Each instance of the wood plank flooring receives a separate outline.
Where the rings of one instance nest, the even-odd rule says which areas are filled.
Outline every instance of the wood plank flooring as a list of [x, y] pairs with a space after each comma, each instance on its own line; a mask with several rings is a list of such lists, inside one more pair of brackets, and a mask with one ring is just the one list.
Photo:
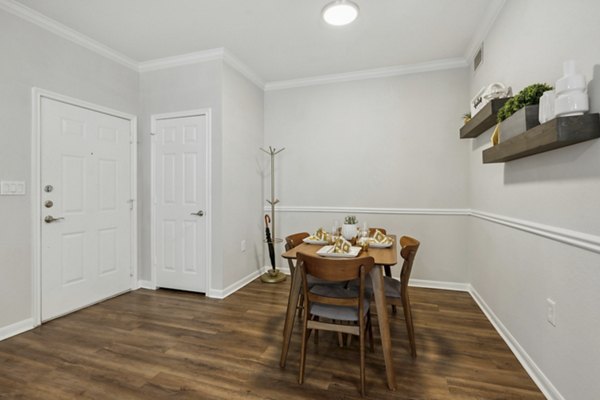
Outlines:
[[[0, 399], [325, 399], [359, 399], [358, 341], [354, 340], [351, 347], [338, 348], [335, 335], [322, 332], [317, 347], [311, 339], [308, 349], [305, 384], [297, 384], [300, 326], [296, 323], [286, 369], [279, 369], [279, 360], [283, 325], [289, 282], [273, 285], [263, 284], [258, 279], [225, 300], [212, 300], [196, 294], [165, 290], [137, 290], [50, 322], [34, 330], [0, 342]], [[387, 391], [381, 346], [376, 344], [375, 353], [367, 353], [367, 399], [543, 399], [543, 396], [468, 294], [441, 290], [411, 288], [418, 356], [416, 360], [411, 359], [401, 310], [391, 318], [394, 356], [398, 387], [395, 392]]]

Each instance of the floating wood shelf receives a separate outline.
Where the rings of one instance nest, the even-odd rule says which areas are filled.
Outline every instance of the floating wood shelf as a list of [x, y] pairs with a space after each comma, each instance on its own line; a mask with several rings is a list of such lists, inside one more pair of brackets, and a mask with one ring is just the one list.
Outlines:
[[483, 151], [483, 163], [496, 163], [510, 161], [535, 154], [544, 152], [600, 137], [600, 114], [587, 114], [579, 116], [559, 117], [529, 130], [504, 142]]
[[477, 137], [497, 123], [497, 115], [498, 111], [506, 102], [510, 98], [503, 98], [501, 99], [493, 99], [487, 104], [468, 122], [460, 129], [460, 137], [461, 139]]

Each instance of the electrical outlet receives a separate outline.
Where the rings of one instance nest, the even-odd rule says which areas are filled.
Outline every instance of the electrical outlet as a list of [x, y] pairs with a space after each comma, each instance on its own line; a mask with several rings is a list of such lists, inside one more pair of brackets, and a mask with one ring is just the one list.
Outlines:
[[546, 299], [547, 305], [547, 320], [551, 325], [556, 326], [556, 302], [549, 298]]
[[246, 240], [242, 240], [241, 243], [241, 252], [245, 252], [246, 250]]

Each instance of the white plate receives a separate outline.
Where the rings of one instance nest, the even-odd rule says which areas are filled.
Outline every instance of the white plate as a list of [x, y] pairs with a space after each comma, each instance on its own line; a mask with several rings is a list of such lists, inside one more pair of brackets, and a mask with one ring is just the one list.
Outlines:
[[303, 239], [303, 242], [308, 244], [323, 245], [327, 244], [329, 243], [325, 240], [312, 240], [307, 237]]
[[361, 250], [361, 247], [352, 246], [349, 253], [334, 253], [332, 252], [334, 245], [328, 245], [330, 246], [325, 246], [318, 250], [316, 254], [326, 257], [341, 258], [353, 258], [358, 256]]
[[393, 245], [393, 241], [392, 243], [380, 243], [370, 242], [369, 245], [369, 247], [374, 248], [388, 248], [392, 246]]

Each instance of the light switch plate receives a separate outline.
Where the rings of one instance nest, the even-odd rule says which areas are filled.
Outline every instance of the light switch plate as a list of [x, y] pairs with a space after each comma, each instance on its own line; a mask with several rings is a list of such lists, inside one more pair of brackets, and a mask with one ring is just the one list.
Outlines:
[[0, 181], [0, 195], [26, 195], [25, 186], [25, 181]]

